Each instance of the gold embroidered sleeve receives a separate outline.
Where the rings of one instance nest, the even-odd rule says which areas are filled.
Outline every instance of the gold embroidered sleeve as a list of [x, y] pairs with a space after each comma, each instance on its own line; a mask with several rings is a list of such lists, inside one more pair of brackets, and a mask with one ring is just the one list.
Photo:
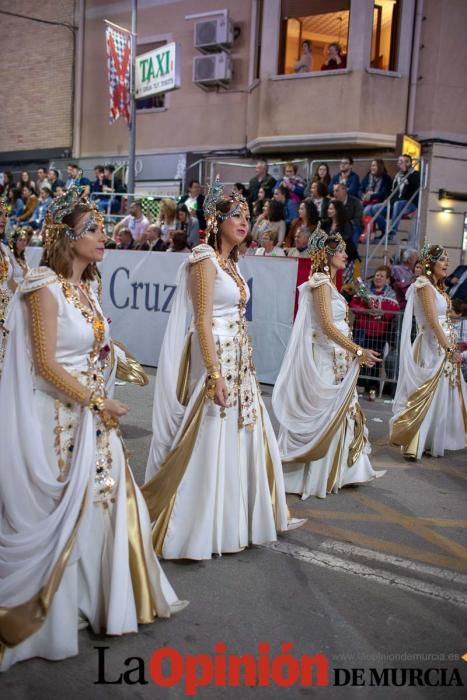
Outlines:
[[31, 343], [36, 370], [44, 380], [52, 385], [71, 401], [84, 405], [89, 403], [90, 393], [84, 386], [61, 366], [55, 359], [56, 332], [52, 328], [53, 323], [47, 313], [48, 321], [45, 321], [45, 312], [50, 311], [43, 307], [41, 296], [42, 289], [27, 294], [26, 298], [30, 313]]
[[328, 284], [322, 284], [312, 290], [313, 299], [323, 331], [329, 338], [353, 354], [357, 354], [357, 351], [361, 348], [345, 335], [345, 334], [338, 330], [334, 323], [332, 311], [331, 298], [331, 293]]
[[214, 286], [216, 274], [216, 269], [210, 260], [206, 258], [192, 265], [191, 270], [191, 288], [194, 312], [194, 322], [198, 335], [201, 353], [206, 368], [209, 375], [216, 375], [219, 371], [219, 361], [217, 355], [212, 329], [212, 315], [214, 291]]
[[449, 346], [449, 342], [439, 322], [436, 309], [435, 292], [430, 286], [426, 285], [417, 290], [424, 314], [428, 324], [435, 334], [439, 343], [443, 349], [447, 349]]

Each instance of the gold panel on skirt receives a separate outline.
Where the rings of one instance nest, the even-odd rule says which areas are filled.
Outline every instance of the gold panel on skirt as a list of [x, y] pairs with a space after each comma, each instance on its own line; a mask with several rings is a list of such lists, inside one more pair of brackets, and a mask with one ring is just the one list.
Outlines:
[[431, 404], [436, 389], [444, 370], [445, 361], [443, 361], [435, 375], [423, 384], [408, 398], [406, 407], [400, 414], [393, 424], [390, 439], [391, 444], [404, 447], [408, 456], [410, 454], [408, 450], [410, 445], [410, 452], [413, 452], [415, 445], [415, 439]]
[[192, 335], [191, 333], [187, 335], [184, 344], [179, 368], [179, 372], [176, 392], [178, 401], [184, 406], [188, 405], [189, 397], [189, 382], [190, 368], [191, 346], [191, 341]]
[[10, 608], [0, 608], [0, 658], [2, 655], [5, 647], [15, 647], [39, 630], [46, 618], [55, 593], [58, 589], [75, 543], [79, 527], [85, 509], [86, 493], [83, 498], [78, 517], [72, 532], [60, 556], [55, 564], [48, 580], [36, 594], [26, 602]]
[[192, 454], [201, 422], [206, 400], [204, 386], [200, 391], [184, 429], [181, 437], [176, 447], [170, 451], [155, 476], [142, 487], [142, 492], [147, 504], [151, 519], [154, 523], [153, 530], [153, 544], [157, 554], [161, 554], [162, 547], [176, 494]]
[[330, 472], [328, 476], [327, 485], [326, 489], [328, 493], [331, 493], [336, 483], [342, 458], [342, 452], [344, 440], [345, 432], [345, 428], [346, 427], [342, 426], [338, 444], [335, 452], [332, 466]]
[[355, 406], [354, 429], [354, 435], [351, 443], [349, 447], [348, 458], [348, 466], [352, 467], [356, 462], [360, 456], [364, 448], [366, 442], [365, 431], [365, 418], [363, 412], [359, 403], [357, 402]]
[[353, 383], [340, 407], [324, 432], [321, 438], [314, 447], [303, 454], [292, 458], [282, 460], [283, 464], [290, 463], [305, 463], [323, 458], [327, 453], [331, 443], [337, 431], [340, 429], [352, 402], [358, 378], [358, 373]]

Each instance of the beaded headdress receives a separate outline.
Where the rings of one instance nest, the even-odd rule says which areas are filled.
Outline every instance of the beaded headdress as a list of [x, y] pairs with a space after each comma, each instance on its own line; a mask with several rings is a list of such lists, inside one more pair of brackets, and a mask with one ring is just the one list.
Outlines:
[[[208, 235], [213, 235], [217, 243], [218, 221], [222, 222], [236, 215], [244, 208], [248, 207], [247, 201], [240, 193], [232, 191], [229, 196], [223, 195], [223, 189], [220, 180], [219, 175], [217, 175], [213, 184], [209, 186], [203, 208], [206, 221], [206, 226]], [[233, 209], [226, 213], [221, 213], [217, 208], [220, 201], [228, 202], [236, 205]]]
[[[48, 247], [57, 240], [59, 236], [64, 235], [74, 241], [83, 238], [87, 232], [97, 224], [103, 224], [103, 216], [98, 210], [95, 204], [88, 199], [84, 194], [85, 188], [81, 186], [72, 186], [64, 193], [53, 200], [47, 208], [44, 221], [44, 247]], [[77, 232], [64, 223], [62, 220], [77, 209], [81, 210], [84, 212], [91, 212], [91, 216], [89, 217], [81, 230]]]
[[2, 196], [1, 198], [0, 196], [0, 213], [7, 214], [9, 213], [9, 207], [8, 202], [6, 198]]
[[33, 229], [29, 226], [17, 226], [13, 232], [8, 242], [10, 249], [14, 250], [14, 245], [17, 241], [22, 240], [29, 240], [33, 234]]
[[430, 264], [438, 262], [443, 256], [447, 256], [446, 250], [441, 246], [437, 244], [433, 244], [426, 242], [423, 246], [420, 252], [420, 262], [424, 269], [426, 275], [429, 276], [432, 274], [430, 267]]
[[336, 253], [345, 251], [346, 245], [342, 237], [339, 233], [328, 233], [322, 229], [320, 224], [311, 235], [309, 241], [308, 249], [313, 267], [318, 271], [321, 267], [325, 272], [329, 272], [327, 257], [335, 255]]

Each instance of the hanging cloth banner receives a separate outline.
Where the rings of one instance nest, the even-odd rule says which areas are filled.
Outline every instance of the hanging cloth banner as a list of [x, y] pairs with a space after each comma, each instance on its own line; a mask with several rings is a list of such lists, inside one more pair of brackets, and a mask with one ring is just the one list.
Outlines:
[[110, 105], [109, 121], [111, 124], [121, 116], [125, 118], [128, 124], [130, 123], [130, 76], [131, 54], [131, 33], [124, 30], [120, 31], [111, 26], [106, 26], [106, 40]]

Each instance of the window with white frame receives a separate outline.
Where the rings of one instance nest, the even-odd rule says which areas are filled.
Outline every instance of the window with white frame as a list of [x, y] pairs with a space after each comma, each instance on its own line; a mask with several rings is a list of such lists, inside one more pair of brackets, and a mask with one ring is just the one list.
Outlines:
[[349, 24], [350, 18], [350, 0], [315, 0], [311, 2], [304, 2], [300, 0], [282, 0], [281, 9], [281, 34], [279, 64], [279, 74], [305, 73], [314, 71], [342, 69], [346, 68]]

